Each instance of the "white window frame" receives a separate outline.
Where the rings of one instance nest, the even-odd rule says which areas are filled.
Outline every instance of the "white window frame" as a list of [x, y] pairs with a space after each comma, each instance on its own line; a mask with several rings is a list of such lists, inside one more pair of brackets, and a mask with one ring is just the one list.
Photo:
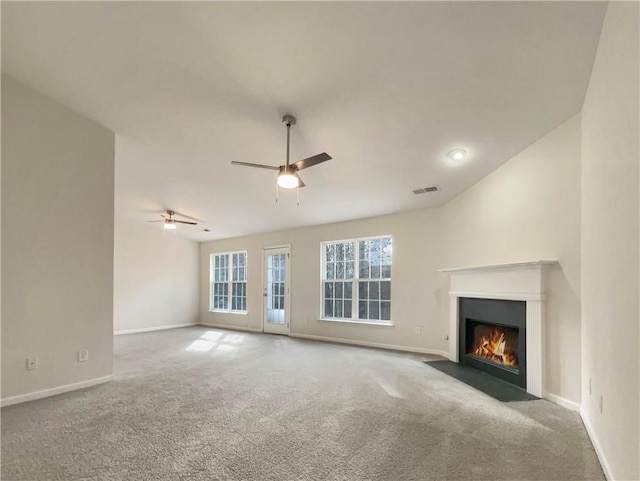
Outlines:
[[[326, 241], [321, 242], [320, 247], [321, 251], [320, 260], [320, 314], [319, 319], [322, 321], [366, 324], [386, 326], [393, 326], [390, 312], [389, 320], [359, 319], [359, 281], [375, 280], [392, 282], [393, 270], [392, 268], [391, 277], [385, 278], [378, 278], [372, 279], [359, 277], [359, 258], [360, 242], [378, 239], [390, 239], [392, 247], [393, 245], [393, 239], [391, 235], [380, 235], [365, 237]], [[354, 245], [354, 277], [351, 279], [327, 279], [325, 270], [326, 268], [326, 245], [346, 243], [351, 241]], [[324, 304], [325, 282], [341, 282], [352, 282], [352, 295], [351, 318], [324, 317]], [[393, 248], [391, 254], [391, 265], [393, 268]], [[388, 302], [392, 303], [391, 296]]]
[[[246, 251], [232, 251], [228, 252], [210, 253], [210, 274], [209, 295], [210, 299], [209, 312], [215, 312], [241, 314], [247, 314], [248, 305], [247, 294], [248, 255]], [[226, 282], [227, 286], [227, 309], [219, 309], [213, 307], [214, 297], [214, 284]], [[245, 287], [245, 305], [247, 309], [232, 309], [233, 283], [244, 283]], [[215, 281], [215, 258], [219, 256], [226, 256], [228, 260], [227, 267], [228, 277], [226, 281]], [[244, 270], [244, 281], [233, 280], [233, 258], [234, 254], [243, 254], [245, 259]]]

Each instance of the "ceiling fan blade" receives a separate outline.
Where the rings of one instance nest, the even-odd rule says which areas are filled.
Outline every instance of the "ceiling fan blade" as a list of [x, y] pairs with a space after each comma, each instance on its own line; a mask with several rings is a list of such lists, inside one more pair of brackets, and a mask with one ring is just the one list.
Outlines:
[[166, 222], [163, 220], [154, 220], [150, 221], [146, 221], [149, 222], [154, 222], [152, 223], [161, 222]]
[[291, 165], [297, 170], [301, 170], [332, 159], [333, 158], [326, 153], [322, 153], [317, 155], [304, 159], [298, 161], [292, 164]]
[[197, 223], [195, 222], [191, 222], [187, 221], [175, 220], [175, 219], [171, 222], [178, 223], [192, 225], [197, 225]]
[[279, 167], [261, 164], [259, 164], [244, 162], [232, 161], [231, 163], [235, 165], [239, 165], [266, 169], [275, 170], [279, 170]]
[[298, 182], [298, 187], [300, 188], [305, 187], [306, 184], [303, 181], [297, 172], [295, 174], [296, 178], [297, 176]]

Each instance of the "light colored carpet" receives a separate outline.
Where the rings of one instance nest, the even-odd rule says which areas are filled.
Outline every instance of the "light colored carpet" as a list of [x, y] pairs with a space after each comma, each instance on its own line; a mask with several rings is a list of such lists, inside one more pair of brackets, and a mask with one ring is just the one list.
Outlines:
[[8, 480], [344, 480], [536, 480], [605, 479], [578, 415], [544, 400], [503, 404], [424, 364], [422, 356], [266, 335], [196, 327], [115, 337], [115, 381], [108, 384], [2, 409], [2, 480]]

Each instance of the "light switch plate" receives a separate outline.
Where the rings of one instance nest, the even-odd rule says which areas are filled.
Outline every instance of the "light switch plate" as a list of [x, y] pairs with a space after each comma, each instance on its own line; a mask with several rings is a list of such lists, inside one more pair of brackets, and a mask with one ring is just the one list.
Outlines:
[[88, 349], [85, 349], [78, 351], [78, 362], [83, 362], [88, 361], [89, 357], [89, 354]]

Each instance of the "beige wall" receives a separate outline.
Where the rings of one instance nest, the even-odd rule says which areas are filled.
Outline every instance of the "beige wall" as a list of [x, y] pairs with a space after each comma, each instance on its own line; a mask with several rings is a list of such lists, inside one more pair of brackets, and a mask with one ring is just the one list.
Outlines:
[[177, 237], [173, 231], [164, 232], [161, 226], [150, 226], [126, 218], [116, 217], [115, 228], [114, 272], [114, 332], [155, 328], [196, 323], [198, 318], [199, 266], [199, 247], [196, 242]]
[[[443, 222], [442, 237], [443, 241], [442, 258], [447, 267], [471, 266], [535, 260], [558, 260], [560, 265], [551, 269], [549, 280], [547, 308], [547, 388], [549, 392], [576, 403], [580, 402], [580, 141], [581, 116], [577, 115], [529, 147], [481, 181], [441, 208]], [[445, 321], [449, 315], [447, 292], [448, 284], [445, 279], [441, 304], [444, 308], [441, 316]]]
[[[640, 395], [639, 274], [639, 215], [639, 100], [639, 4], [635, 2], [611, 2], [608, 7], [583, 111], [582, 152], [583, 157], [582, 186], [582, 413], [603, 459], [603, 465], [611, 478], [623, 480], [640, 479]], [[598, 407], [601, 395], [603, 399], [603, 411]], [[593, 391], [589, 395], [589, 379]]]
[[[447, 346], [443, 336], [449, 331], [437, 318], [439, 276], [435, 269], [440, 267], [438, 235], [439, 223], [436, 211], [427, 210], [278, 232], [200, 244], [201, 288], [200, 295], [201, 321], [238, 327], [261, 328], [262, 318], [262, 247], [291, 243], [291, 298], [291, 333], [319, 336], [421, 349], [445, 350]], [[393, 256], [392, 315], [393, 327], [349, 324], [318, 320], [320, 316], [320, 241], [390, 234], [393, 238]], [[230, 250], [248, 250], [248, 315], [209, 313], [209, 254]], [[415, 335], [415, 327], [421, 327], [421, 334]]]
[[[63, 107], [55, 102], [3, 75], [2, 82], [2, 399], [110, 375], [112, 371], [114, 148], [113, 133]], [[39, 357], [38, 370], [26, 371], [26, 357]], [[77, 363], [77, 350], [89, 349], [89, 362]]]

